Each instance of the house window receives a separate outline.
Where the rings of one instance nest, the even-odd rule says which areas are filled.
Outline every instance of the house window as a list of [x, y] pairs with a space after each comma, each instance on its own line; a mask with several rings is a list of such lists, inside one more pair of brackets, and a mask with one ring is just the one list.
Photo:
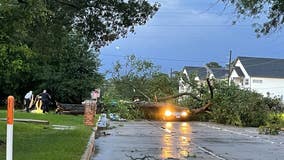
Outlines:
[[249, 85], [249, 79], [245, 79], [245, 85]]
[[263, 81], [261, 80], [255, 79], [254, 78], [253, 83], [263, 83]]

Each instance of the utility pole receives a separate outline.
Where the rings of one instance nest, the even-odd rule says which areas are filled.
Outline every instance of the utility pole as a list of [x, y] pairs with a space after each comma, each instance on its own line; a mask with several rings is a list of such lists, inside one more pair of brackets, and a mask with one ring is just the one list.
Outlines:
[[229, 69], [228, 80], [228, 84], [230, 87], [230, 81], [231, 67], [231, 62], [232, 50], [230, 50], [229, 55], [229, 65], [228, 63], [229, 67], [228, 65]]

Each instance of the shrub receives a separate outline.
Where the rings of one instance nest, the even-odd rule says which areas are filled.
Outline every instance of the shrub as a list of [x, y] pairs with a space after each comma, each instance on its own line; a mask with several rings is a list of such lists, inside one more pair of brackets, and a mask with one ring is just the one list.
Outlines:
[[242, 90], [235, 86], [234, 85], [230, 86], [219, 84], [216, 89], [214, 95], [213, 104], [212, 108], [213, 112], [212, 111], [213, 120], [219, 123], [226, 124], [242, 126], [248, 126], [257, 127], [261, 125], [264, 125], [268, 115], [269, 111], [269, 107], [264, 100], [263, 96], [255, 92], [247, 90]]
[[278, 135], [281, 129], [281, 116], [283, 115], [275, 113], [271, 113], [268, 117], [266, 121], [266, 125], [262, 126], [259, 127], [259, 133], [262, 134]]

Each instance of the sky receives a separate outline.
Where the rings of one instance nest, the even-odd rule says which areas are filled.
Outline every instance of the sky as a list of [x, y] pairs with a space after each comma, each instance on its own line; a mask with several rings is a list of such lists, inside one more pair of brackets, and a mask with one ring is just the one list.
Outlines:
[[280, 58], [284, 58], [284, 34], [281, 30], [271, 34], [257, 38], [253, 28], [251, 24], [265, 19], [255, 20], [250, 18], [244, 19], [240, 19], [236, 25], [232, 25], [232, 22], [237, 19], [231, 6], [225, 8], [224, 3], [215, 3], [219, 0], [151, 0], [150, 3], [159, 2], [161, 6], [158, 12], [144, 25], [136, 27], [135, 34], [129, 33], [127, 38], [119, 39], [113, 42], [109, 45], [101, 49], [100, 57], [102, 64], [100, 71], [104, 72], [111, 69], [116, 60], [123, 61], [127, 55], [135, 54], [138, 58], [152, 61], [155, 65], [159, 65], [163, 73], [169, 73], [172, 71], [181, 71], [184, 66], [203, 66], [207, 63], [212, 61], [217, 62], [224, 67], [228, 63], [230, 50], [232, 50], [232, 60], [238, 56], [263, 57]]

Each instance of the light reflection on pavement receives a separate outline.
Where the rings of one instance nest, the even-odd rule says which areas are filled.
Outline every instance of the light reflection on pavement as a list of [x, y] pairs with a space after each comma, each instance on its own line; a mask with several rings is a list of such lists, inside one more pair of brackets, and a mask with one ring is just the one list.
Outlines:
[[121, 160], [142, 159], [146, 156], [150, 157], [146, 160], [186, 160], [190, 159], [199, 160], [241, 160], [245, 159], [258, 160], [280, 160], [284, 159], [284, 134], [277, 136], [259, 135], [256, 128], [240, 128], [215, 124], [213, 123], [191, 122], [169, 122], [147, 121], [142, 121], [136, 122], [132, 121], [130, 122], [112, 122], [112, 125], [116, 126], [116, 128], [105, 131], [111, 135], [101, 137], [95, 141], [96, 147], [96, 153], [91, 160]]
[[[97, 153], [95, 155], [91, 160], [127, 160], [133, 158], [143, 158], [143, 156], [152, 156], [154, 160], [159, 159], [157, 160], [175, 159], [184, 160], [190, 157], [195, 156], [195, 152], [199, 149], [190, 144], [191, 140], [191, 127], [189, 122], [158, 122], [142, 121], [140, 122], [115, 122], [111, 123], [117, 128], [110, 130], [106, 130], [111, 135], [101, 137], [95, 141]], [[203, 154], [196, 158], [196, 160], [205, 158], [209, 160], [213, 158], [210, 155], [201, 153]]]

